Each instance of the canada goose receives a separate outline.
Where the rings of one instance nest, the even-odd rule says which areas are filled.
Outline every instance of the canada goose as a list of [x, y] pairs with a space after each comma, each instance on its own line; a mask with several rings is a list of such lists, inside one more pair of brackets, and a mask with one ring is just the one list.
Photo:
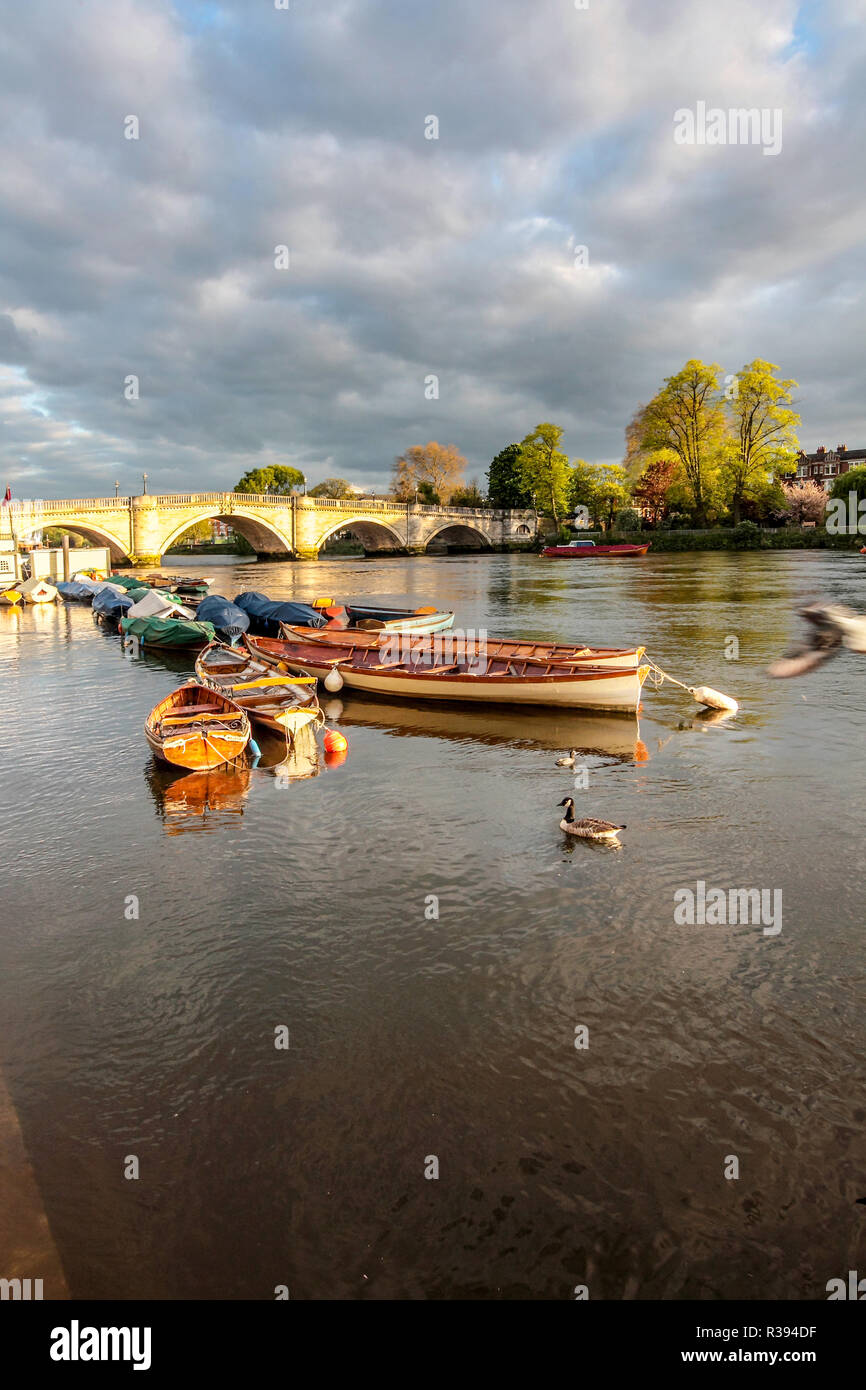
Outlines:
[[602, 840], [611, 841], [616, 839], [620, 831], [626, 829], [626, 825], [617, 825], [601, 819], [587, 818], [579, 820], [574, 820], [574, 802], [572, 798], [566, 798], [558, 804], [566, 808], [564, 817], [560, 822], [560, 829], [567, 834], [591, 840]]
[[565, 756], [557, 759], [556, 764], [557, 767], [568, 768], [574, 768], [577, 751], [576, 749], [570, 749], [570, 756]]

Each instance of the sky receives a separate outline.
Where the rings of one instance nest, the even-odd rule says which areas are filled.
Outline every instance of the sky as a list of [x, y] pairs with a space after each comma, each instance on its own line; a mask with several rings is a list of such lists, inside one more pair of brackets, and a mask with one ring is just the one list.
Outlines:
[[[866, 447], [864, 295], [866, 82], [866, 0], [585, 0], [315, 0], [35, 0], [7, 3], [0, 38], [0, 484], [19, 497], [82, 497], [138, 493], [146, 471], [150, 493], [230, 488], [248, 468], [283, 462], [302, 469], [311, 485], [329, 475], [382, 490], [397, 453], [432, 439], [456, 445], [468, 460], [467, 477], [482, 480], [492, 456], [548, 419], [562, 426], [569, 456], [619, 462], [628, 418], [690, 357], [719, 362], [724, 376], [760, 356], [797, 381], [802, 445]], [[760, 142], [680, 143], [676, 113], [698, 108], [780, 113], [781, 149]]]

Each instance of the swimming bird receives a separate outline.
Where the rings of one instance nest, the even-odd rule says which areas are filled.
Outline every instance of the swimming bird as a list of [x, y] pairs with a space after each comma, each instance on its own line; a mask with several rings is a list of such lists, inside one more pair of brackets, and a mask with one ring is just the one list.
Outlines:
[[572, 798], [566, 798], [558, 804], [566, 808], [564, 817], [560, 822], [560, 829], [567, 834], [591, 840], [615, 841], [620, 831], [626, 829], [626, 825], [617, 825], [601, 819], [589, 818], [574, 820], [574, 802]]
[[557, 759], [556, 764], [557, 767], [570, 768], [574, 767], [577, 753], [576, 749], [570, 749], [570, 755]]
[[816, 602], [800, 609], [799, 613], [810, 626], [805, 639], [793, 645], [766, 669], [771, 677], [782, 678], [806, 674], [827, 660], [837, 655], [845, 648], [860, 653], [866, 653], [866, 618], [841, 605]]

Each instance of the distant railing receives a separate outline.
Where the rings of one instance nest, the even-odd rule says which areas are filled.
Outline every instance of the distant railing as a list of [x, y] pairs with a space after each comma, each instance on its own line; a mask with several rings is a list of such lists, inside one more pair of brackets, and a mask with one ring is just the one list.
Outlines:
[[[532, 510], [476, 507], [458, 507], [401, 502], [389, 499], [315, 498], [292, 494], [246, 494], [231, 492], [145, 494], [155, 507], [163, 509], [179, 509], [193, 507], [218, 507], [230, 513], [233, 506], [250, 506], [260, 508], [284, 508], [291, 505], [294, 498], [314, 504], [316, 508], [328, 508], [357, 513], [400, 513], [440, 515], [460, 517], [469, 516], [500, 520], [509, 516], [534, 517]], [[103, 498], [54, 499], [40, 502], [42, 510], [50, 513], [107, 510], [128, 510], [135, 499], [118, 496]]]
[[131, 500], [127, 497], [111, 497], [107, 498], [72, 499], [68, 500], [42, 500], [41, 505], [42, 511], [88, 511], [106, 509], [119, 510], [128, 509]]

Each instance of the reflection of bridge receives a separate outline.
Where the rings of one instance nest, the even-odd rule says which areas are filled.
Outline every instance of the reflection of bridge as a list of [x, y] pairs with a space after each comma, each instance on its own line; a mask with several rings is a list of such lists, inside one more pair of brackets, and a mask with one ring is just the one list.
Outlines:
[[488, 548], [534, 539], [537, 528], [536, 513], [526, 510], [494, 510], [417, 505], [381, 500], [324, 499], [298, 495], [280, 496], [215, 492], [47, 501], [33, 505], [41, 514], [37, 525], [69, 529], [97, 545], [109, 546], [113, 560], [153, 565], [189, 528], [202, 521], [221, 520], [245, 537], [258, 553], [315, 559], [324, 543], [337, 532], [350, 531], [369, 552], [395, 550], [422, 553], [432, 542]]

